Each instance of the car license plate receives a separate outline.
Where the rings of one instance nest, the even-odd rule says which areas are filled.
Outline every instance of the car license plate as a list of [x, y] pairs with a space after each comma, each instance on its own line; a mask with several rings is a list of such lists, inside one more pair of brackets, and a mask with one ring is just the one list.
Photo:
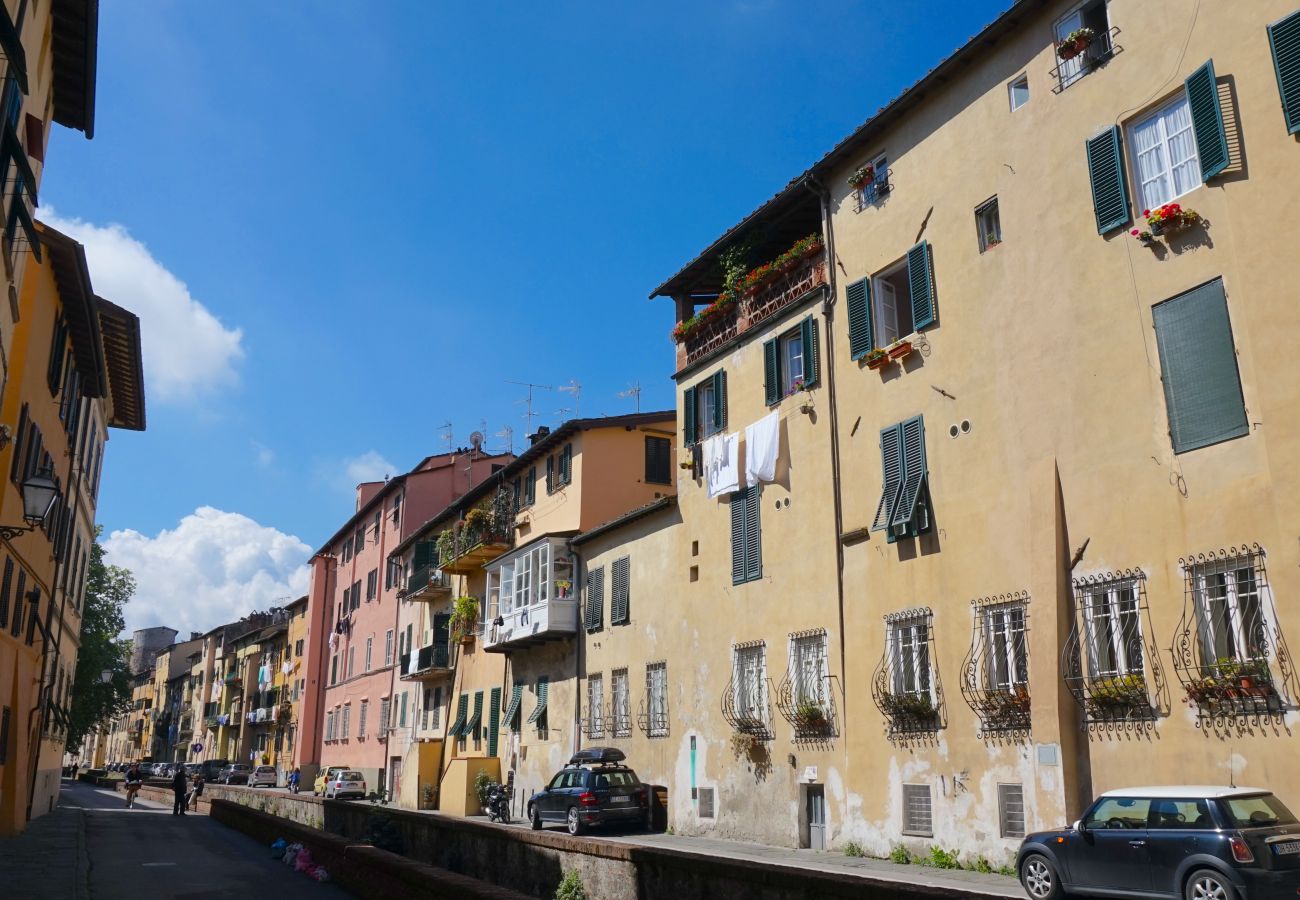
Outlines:
[[1289, 855], [1300, 854], [1300, 841], [1292, 841], [1290, 842], [1273, 844], [1273, 850], [1276, 855]]
[[625, 803], [629, 801], [629, 797], [626, 795], [611, 795], [611, 802], [616, 803]]

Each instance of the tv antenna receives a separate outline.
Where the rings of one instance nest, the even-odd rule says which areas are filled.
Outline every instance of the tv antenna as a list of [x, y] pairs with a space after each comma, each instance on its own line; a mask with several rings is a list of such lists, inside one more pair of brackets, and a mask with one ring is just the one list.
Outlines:
[[640, 401], [642, 389], [638, 381], [629, 386], [627, 390], [619, 392], [617, 396], [625, 399], [630, 397], [634, 398], [636, 407], [636, 412], [640, 414]]
[[447, 442], [447, 452], [451, 453], [453, 449], [453, 430], [452, 423], [448, 422], [438, 426], [441, 431], [441, 438]]
[[526, 408], [525, 417], [528, 431], [532, 432], [532, 420], [540, 415], [533, 411], [534, 400], [533, 397], [534, 390], [544, 389], [545, 390], [555, 390], [552, 386], [541, 384], [513, 381], [507, 380], [507, 383], [528, 387], [528, 394], [526, 400], [516, 401], [516, 403], [526, 403]]
[[507, 452], [511, 455], [513, 455], [513, 428], [507, 424], [502, 430], [495, 433], [495, 437], [500, 437], [505, 439], [507, 446]]
[[574, 398], [574, 404], [573, 411], [576, 417], [580, 417], [580, 401], [581, 387], [580, 383], [573, 379], [570, 379], [569, 384], [557, 387], [558, 391], [572, 394]]

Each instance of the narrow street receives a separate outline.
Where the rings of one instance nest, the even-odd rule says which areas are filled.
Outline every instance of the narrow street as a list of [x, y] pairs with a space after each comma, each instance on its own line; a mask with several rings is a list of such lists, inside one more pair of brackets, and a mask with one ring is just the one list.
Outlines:
[[202, 815], [173, 816], [170, 808], [140, 800], [133, 809], [126, 809], [123, 794], [65, 781], [60, 805], [85, 809], [86, 845], [90, 863], [89, 882], [91, 900], [155, 898], [221, 898], [274, 896], [279, 900], [342, 898], [352, 896], [334, 884], [317, 882], [271, 858], [267, 847]]

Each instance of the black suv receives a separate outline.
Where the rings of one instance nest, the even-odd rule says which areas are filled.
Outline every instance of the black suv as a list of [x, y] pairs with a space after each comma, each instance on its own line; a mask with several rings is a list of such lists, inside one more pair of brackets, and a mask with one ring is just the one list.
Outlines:
[[626, 757], [618, 748], [590, 748], [575, 753], [567, 766], [554, 776], [546, 788], [532, 797], [527, 806], [529, 820], [534, 830], [542, 828], [544, 822], [563, 822], [571, 835], [578, 835], [591, 826], [616, 823], [645, 824], [649, 797], [647, 786], [641, 783], [633, 770], [620, 764]]
[[1116, 790], [1103, 793], [1071, 829], [1027, 835], [1018, 852], [1017, 867], [1023, 887], [1034, 900], [1055, 900], [1069, 893], [1099, 896], [1185, 898], [1189, 900], [1263, 900], [1300, 895], [1300, 822], [1273, 794], [1263, 789], [1204, 786], [1161, 786]]

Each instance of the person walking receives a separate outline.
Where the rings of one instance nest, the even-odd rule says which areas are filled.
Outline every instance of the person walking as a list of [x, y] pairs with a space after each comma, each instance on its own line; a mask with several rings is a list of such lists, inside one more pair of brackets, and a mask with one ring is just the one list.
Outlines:
[[187, 783], [183, 766], [178, 766], [172, 778], [172, 787], [174, 795], [173, 815], [184, 815], [188, 800], [187, 793]]
[[300, 780], [301, 776], [300, 769], [296, 767], [295, 768], [288, 777], [288, 783], [291, 793], [298, 794], [300, 787]]
[[135, 798], [142, 785], [143, 778], [138, 764], [132, 764], [126, 774], [124, 786], [127, 800], [126, 805], [127, 809], [133, 808]]
[[193, 779], [193, 784], [189, 796], [190, 802], [193, 808], [197, 813], [199, 801], [202, 794], [204, 786], [204, 780], [201, 773], [196, 773]]

